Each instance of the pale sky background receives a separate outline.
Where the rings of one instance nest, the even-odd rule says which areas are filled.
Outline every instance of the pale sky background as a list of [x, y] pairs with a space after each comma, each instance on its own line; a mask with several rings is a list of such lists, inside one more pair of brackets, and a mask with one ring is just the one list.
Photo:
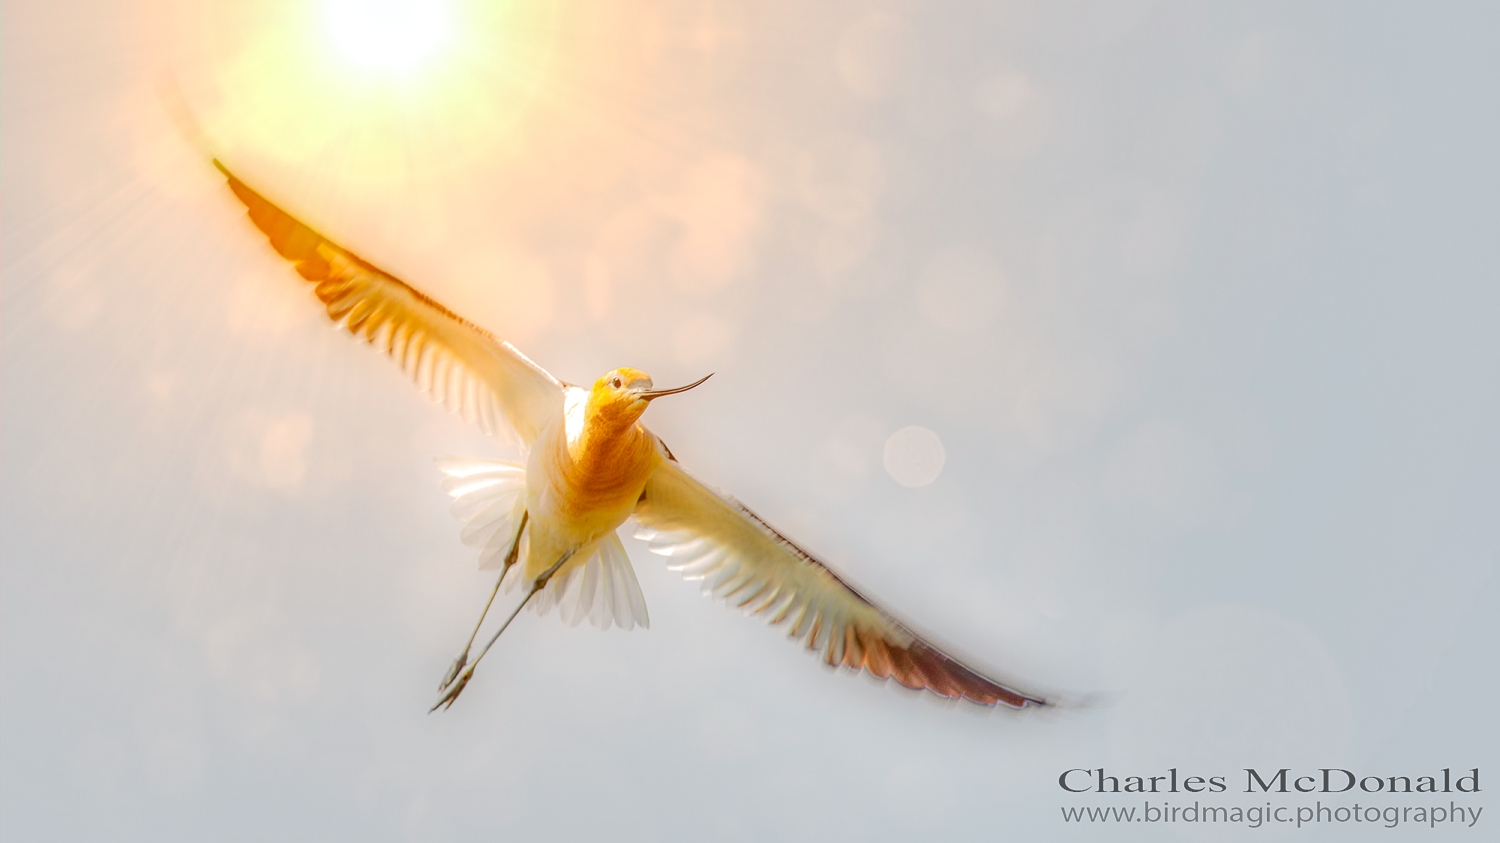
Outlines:
[[[1066, 768], [1228, 776], [1232, 790], [1211, 804], [1260, 804], [1239, 790], [1243, 767], [1347, 767], [1367, 775], [1433, 775], [1445, 767], [1500, 775], [1494, 708], [1500, 537], [1500, 55], [1493, 4], [937, 2], [454, 3], [449, 41], [409, 71], [373, 71], [339, 49], [320, 3], [5, 2], [3, 9], [3, 208], [0, 834], [8, 841], [651, 840], [1360, 839], [1370, 828], [1065, 827], [1059, 806], [1137, 805], [1137, 797], [1069, 797], [1056, 784]], [[691, 471], [738, 496], [889, 606], [984, 667], [1042, 689], [1101, 696], [1099, 706], [1038, 715], [954, 707], [818, 665], [776, 632], [708, 600], [629, 539], [653, 628], [624, 634], [523, 614], [450, 712], [425, 713], [491, 582], [459, 540], [432, 458], [513, 453], [425, 400], [389, 363], [326, 325], [307, 290], [254, 233], [218, 177], [173, 129], [157, 90], [167, 73], [244, 178], [331, 236], [508, 339], [562, 379], [583, 383], [620, 364], [646, 368], [662, 386], [718, 375], [645, 417]], [[1432, 831], [1402, 828], [1381, 837], [1428, 840]]]

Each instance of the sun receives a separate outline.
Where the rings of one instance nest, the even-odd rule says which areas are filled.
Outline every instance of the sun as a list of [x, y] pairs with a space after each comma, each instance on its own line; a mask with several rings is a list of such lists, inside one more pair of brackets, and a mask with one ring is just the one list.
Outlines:
[[225, 139], [223, 154], [241, 162], [264, 156], [307, 172], [326, 172], [341, 185], [388, 185], [455, 177], [476, 162], [490, 167], [524, 153], [562, 66], [557, 45], [565, 15], [556, 0], [214, 0], [201, 3], [201, 36], [187, 40], [192, 50], [181, 64], [202, 75], [206, 103], [209, 82], [216, 90], [204, 115], [216, 137]]
[[442, 0], [327, 0], [326, 20], [332, 39], [345, 57], [369, 71], [409, 72], [442, 48], [449, 39], [451, 30], [448, 4]]

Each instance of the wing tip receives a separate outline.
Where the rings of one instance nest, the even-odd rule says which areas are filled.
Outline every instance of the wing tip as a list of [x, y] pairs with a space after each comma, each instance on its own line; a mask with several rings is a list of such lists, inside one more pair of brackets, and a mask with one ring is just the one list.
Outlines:
[[863, 677], [872, 684], [892, 689], [896, 692], [947, 709], [965, 709], [978, 713], [997, 711], [1020, 712], [1029, 709], [1052, 711], [1058, 710], [1060, 699], [1050, 694], [1023, 693], [997, 683], [986, 681], [995, 691], [987, 691], [976, 688], [955, 688], [950, 684], [946, 690], [942, 682], [924, 678], [917, 684], [911, 684], [894, 674], [883, 676], [871, 671], [868, 666], [856, 667], [847, 664], [825, 665], [834, 672], [850, 671]]
[[1029, 708], [1053, 708], [1055, 703], [1043, 697], [1035, 697], [1017, 693], [1018, 702], [1013, 702], [1007, 699], [997, 699], [991, 706], [1003, 705], [1009, 708], [1020, 711]]

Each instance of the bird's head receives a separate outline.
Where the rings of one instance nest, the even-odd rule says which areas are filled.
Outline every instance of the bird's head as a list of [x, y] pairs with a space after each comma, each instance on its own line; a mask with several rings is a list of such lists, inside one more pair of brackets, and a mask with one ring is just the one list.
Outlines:
[[654, 390], [651, 378], [644, 372], [626, 366], [610, 371], [596, 381], [591, 390], [588, 402], [588, 415], [619, 423], [628, 424], [639, 418], [651, 401], [662, 396], [685, 392], [705, 382], [711, 375], [706, 376], [688, 385], [672, 389]]

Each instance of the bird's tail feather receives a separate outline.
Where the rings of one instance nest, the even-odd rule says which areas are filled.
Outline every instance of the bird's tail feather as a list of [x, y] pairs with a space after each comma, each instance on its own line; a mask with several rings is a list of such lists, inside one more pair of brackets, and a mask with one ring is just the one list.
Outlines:
[[[616, 533], [610, 533], [577, 554], [576, 560], [557, 573], [531, 601], [538, 615], [545, 615], [555, 606], [564, 621], [574, 626], [586, 618], [597, 628], [606, 629], [613, 625], [628, 631], [636, 626], [650, 628], [646, 604], [628, 556]], [[483, 570], [500, 568], [525, 507], [525, 466], [510, 462], [464, 457], [443, 457], [435, 462], [444, 475], [442, 486], [453, 499], [449, 511], [464, 524], [459, 538], [468, 546], [480, 548], [479, 567]], [[510, 593], [522, 582], [525, 565], [515, 565], [508, 573], [502, 587]], [[526, 541], [523, 535], [519, 558], [525, 559]]]
[[550, 579], [543, 591], [533, 599], [538, 615], [546, 615], [555, 604], [563, 621], [577, 626], [586, 616], [595, 628], [606, 629], [612, 624], [627, 631], [637, 626], [649, 629], [649, 617], [645, 601], [627, 554], [617, 534], [611, 532], [598, 541], [595, 547], [582, 552], [588, 554], [581, 564], [570, 566]]

